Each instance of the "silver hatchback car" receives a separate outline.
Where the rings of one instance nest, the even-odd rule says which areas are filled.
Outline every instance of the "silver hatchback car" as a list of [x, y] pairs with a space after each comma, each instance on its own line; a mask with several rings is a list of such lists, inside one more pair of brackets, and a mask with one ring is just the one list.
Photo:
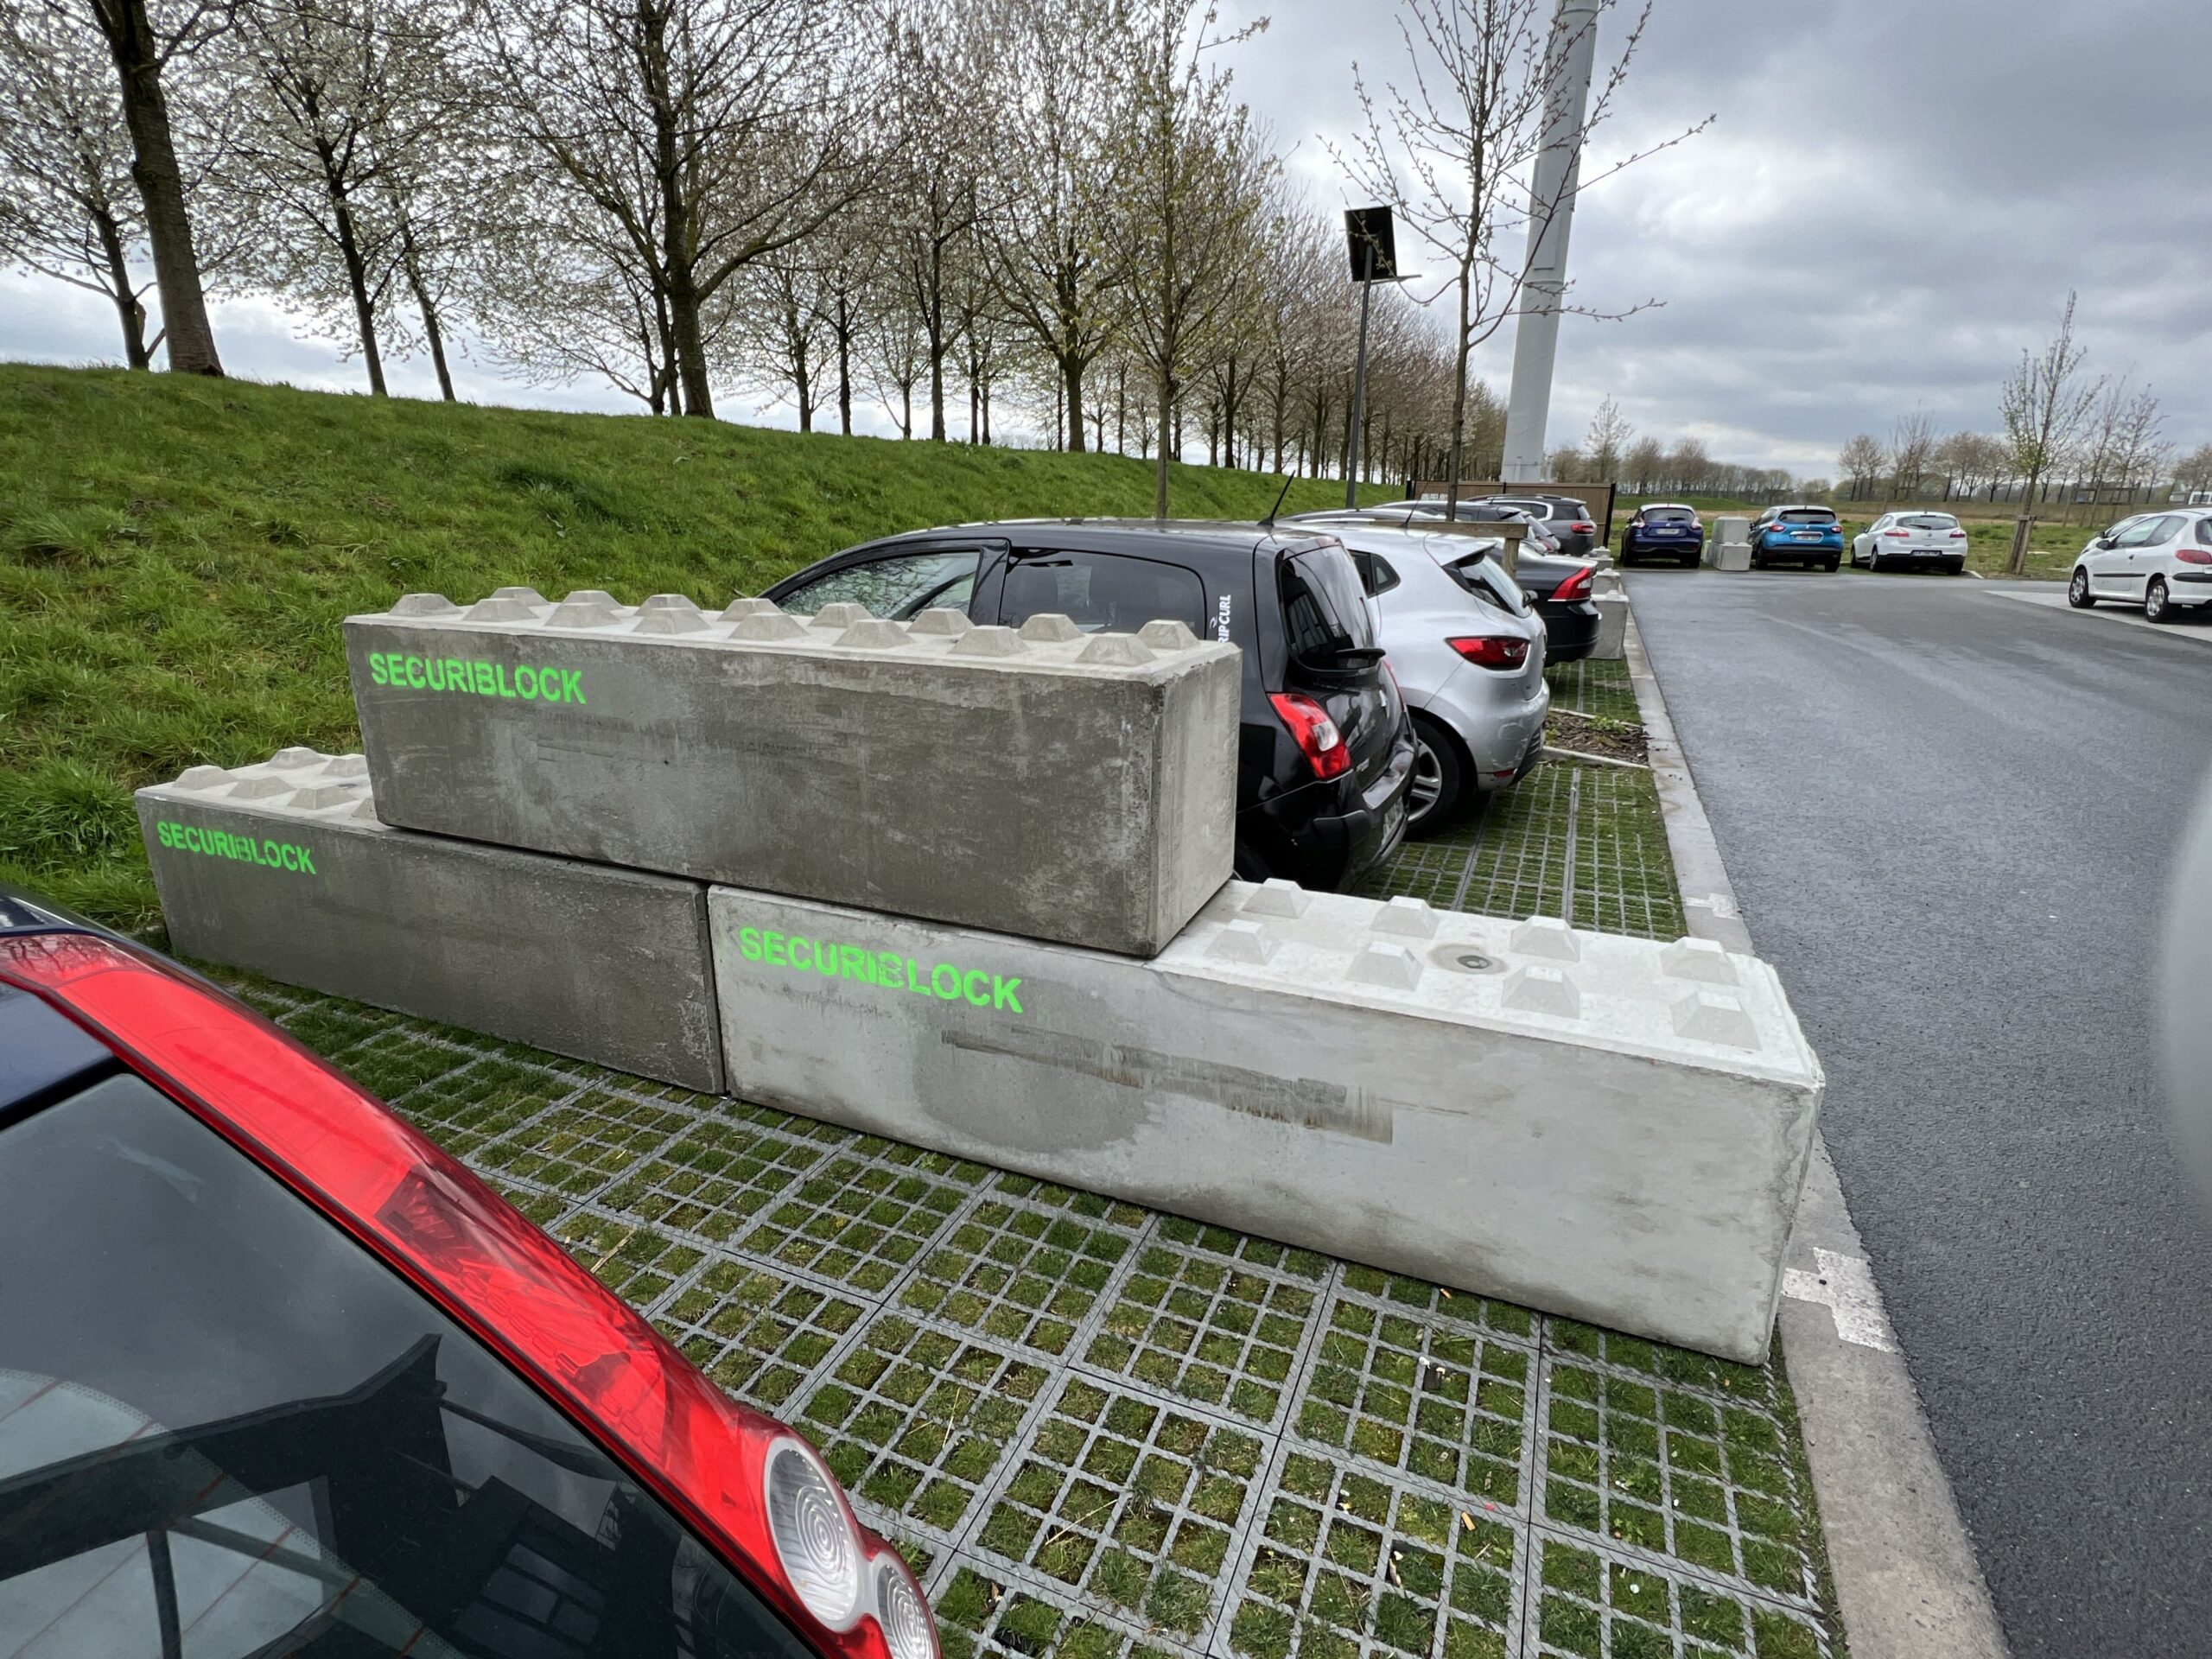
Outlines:
[[1378, 639], [1408, 711], [1417, 748], [1407, 799], [1409, 836], [1438, 831], [1480, 792], [1507, 787], [1528, 773], [1540, 760], [1551, 692], [1543, 677], [1546, 630], [1516, 583], [1493, 557], [1499, 543], [1454, 533], [1346, 524], [1332, 527], [1357, 564], [1376, 613]]

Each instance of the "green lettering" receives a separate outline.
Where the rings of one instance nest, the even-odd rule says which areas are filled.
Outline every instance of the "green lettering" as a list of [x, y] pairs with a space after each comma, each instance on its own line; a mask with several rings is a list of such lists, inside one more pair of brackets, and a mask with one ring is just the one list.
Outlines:
[[780, 932], [770, 931], [764, 935], [766, 960], [770, 965], [789, 966], [785, 952], [785, 936]]
[[413, 688], [423, 688], [426, 684], [423, 660], [420, 658], [410, 656], [404, 659], [404, 677], [406, 684]]
[[932, 986], [925, 981], [918, 965], [912, 958], [905, 958], [906, 989], [916, 994], [926, 995], [932, 994]]
[[877, 954], [877, 969], [874, 981], [880, 987], [887, 988], [902, 988], [905, 983], [902, 961], [895, 953], [885, 951]]
[[817, 972], [827, 977], [835, 978], [841, 976], [840, 952], [850, 947], [841, 947], [818, 942], [815, 946], [813, 965]]
[[290, 844], [283, 844], [276, 847], [277, 858], [283, 868], [289, 871], [296, 872], [298, 868], [296, 857], [297, 849]]
[[494, 665], [494, 674], [498, 694], [501, 697], [512, 699], [518, 695], [509, 684], [504, 665]]
[[[787, 965], [794, 969], [800, 969], [810, 965], [814, 946], [811, 941], [802, 937], [793, 936], [788, 942], [787, 948], [788, 957]], [[800, 954], [802, 946], [805, 948], [808, 957], [803, 961]]]
[[932, 971], [931, 984], [936, 995], [942, 1000], [958, 1000], [961, 995], [961, 971], [950, 964], [938, 964]]
[[445, 659], [426, 659], [426, 680], [429, 688], [442, 690], [448, 689], [447, 663]]
[[874, 958], [871, 954], [850, 944], [840, 944], [837, 949], [840, 973], [842, 977], [870, 983], [874, 982]]
[[372, 683], [378, 685], [387, 684], [388, 681], [383, 652], [372, 652], [367, 655]]
[[1024, 1012], [1015, 994], [1021, 982], [1020, 977], [1006, 978], [994, 976], [993, 1006], [995, 1009], [1007, 1009], [1017, 1014]]
[[311, 850], [304, 846], [296, 849], [299, 861], [298, 868], [300, 874], [316, 874], [312, 861]]
[[478, 661], [467, 664], [472, 671], [474, 684], [476, 694], [486, 696], [493, 696], [498, 695], [492, 664]]
[[759, 961], [762, 955], [760, 930], [751, 927], [744, 927], [740, 930], [739, 939], [740, 954], [744, 960]]
[[535, 700], [538, 695], [538, 678], [537, 670], [528, 666], [519, 666], [515, 670], [514, 681], [518, 694], [525, 700]]
[[987, 1007], [992, 1004], [988, 988], [978, 990], [977, 982], [982, 982], [987, 988], [992, 976], [980, 970], [971, 970], [963, 976], [963, 994], [966, 1001], [973, 1006]]
[[462, 659], [444, 659], [444, 689], [449, 691], [467, 693], [473, 690], [473, 677], [468, 673], [469, 664]]
[[283, 858], [283, 846], [272, 840], [265, 840], [261, 842], [261, 850], [264, 855], [256, 860], [269, 868], [289, 868]]
[[174, 826], [168, 821], [157, 821], [156, 827], [157, 843], [165, 848], [173, 846], [172, 835]]
[[586, 702], [581, 687], [581, 671], [557, 670], [562, 680], [562, 699], [582, 706]]

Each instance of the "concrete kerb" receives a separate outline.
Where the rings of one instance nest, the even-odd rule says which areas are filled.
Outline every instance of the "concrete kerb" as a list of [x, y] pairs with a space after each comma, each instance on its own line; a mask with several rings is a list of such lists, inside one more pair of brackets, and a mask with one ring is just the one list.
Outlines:
[[[1824, 1141], [1817, 1134], [1789, 1249], [1779, 1319], [1787, 1372], [1796, 1400], [1840, 1613], [1854, 1659], [2003, 1659], [2008, 1649], [1903, 1357], [1897, 1351]], [[1746, 954], [1754, 947], [1631, 614], [1626, 655], [1691, 933]]]

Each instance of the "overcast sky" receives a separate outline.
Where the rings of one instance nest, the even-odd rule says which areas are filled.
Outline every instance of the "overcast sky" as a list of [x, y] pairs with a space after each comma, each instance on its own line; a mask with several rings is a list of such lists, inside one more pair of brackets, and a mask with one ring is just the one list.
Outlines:
[[[1613, 395], [1639, 433], [1703, 438], [1716, 457], [1827, 476], [1841, 441], [1921, 409], [1942, 429], [1993, 427], [1996, 385], [2024, 346], [2042, 341], [2071, 287], [2094, 368], [2152, 384], [2164, 400], [2168, 435], [2187, 448], [2212, 439], [2212, 191], [2206, 183], [2212, 124], [2202, 72], [2212, 60], [2212, 7], [2196, 0], [1656, 0], [1645, 41], [1592, 163], [1715, 116], [1711, 130], [1592, 188], [1577, 209], [1569, 267], [1578, 303], [1606, 311], [1655, 298], [1662, 303], [1619, 322], [1568, 318], [1562, 326], [1548, 442], [1574, 442], [1599, 399]], [[1323, 205], [1349, 205], [1323, 137], [1342, 137], [1356, 117], [1350, 67], [1356, 59], [1377, 84], [1399, 73], [1403, 57], [1386, 4], [1324, 0], [1238, 0], [1272, 25], [1235, 56], [1237, 82]], [[99, 301], [55, 284], [0, 276], [0, 355], [72, 362], [116, 359], [113, 317]], [[218, 304], [218, 345], [233, 373], [358, 391], [362, 372], [265, 300]], [[611, 410], [638, 406], [602, 387], [535, 388], [496, 377], [481, 360], [458, 365], [466, 397]], [[426, 362], [393, 369], [394, 391], [435, 395]], [[788, 410], [754, 411], [734, 393], [721, 404], [727, 416], [794, 424]], [[1625, 23], [1617, 12], [1603, 26], [1601, 61], [1616, 53]], [[1484, 366], [1503, 392], [1510, 330]]]

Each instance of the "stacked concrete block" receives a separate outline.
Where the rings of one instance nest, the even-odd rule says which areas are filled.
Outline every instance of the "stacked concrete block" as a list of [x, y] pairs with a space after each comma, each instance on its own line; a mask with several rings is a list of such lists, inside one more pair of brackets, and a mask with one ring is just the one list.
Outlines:
[[229, 770], [204, 765], [136, 796], [143, 831], [173, 946], [180, 954], [517, 1041], [703, 1091], [720, 1092], [724, 1084], [702, 883], [394, 830], [378, 818], [365, 759], [289, 747], [264, 763]]
[[1723, 515], [1715, 518], [1711, 534], [1706, 544], [1705, 563], [1722, 571], [1743, 571], [1750, 569], [1750, 519], [1745, 517]]
[[1137, 634], [1085, 634], [1063, 616], [1036, 616], [1016, 632], [939, 609], [900, 624], [837, 603], [808, 620], [754, 599], [709, 612], [676, 594], [624, 607], [601, 592], [574, 593], [556, 606], [530, 589], [506, 588], [465, 609], [436, 595], [408, 595], [388, 613], [346, 620], [348, 660], [379, 814], [391, 824], [1119, 951], [1146, 955], [1161, 949], [1228, 878], [1232, 863], [1241, 670], [1234, 647], [1198, 639], [1179, 623], [1154, 623]]
[[1591, 653], [1592, 658], [1600, 660], [1620, 660], [1625, 657], [1626, 630], [1629, 613], [1629, 602], [1625, 592], [1615, 591], [1597, 593], [1592, 601], [1599, 611], [1599, 624], [1597, 641]]
[[1669, 944], [1435, 911], [1410, 899], [1380, 903], [1270, 884], [1231, 883], [1152, 962], [726, 887], [710, 893], [714, 950], [732, 1090], [798, 1112], [1748, 1362], [1764, 1357], [1787, 1239], [1814, 1133], [1822, 1077], [1770, 968], [1698, 940]]

